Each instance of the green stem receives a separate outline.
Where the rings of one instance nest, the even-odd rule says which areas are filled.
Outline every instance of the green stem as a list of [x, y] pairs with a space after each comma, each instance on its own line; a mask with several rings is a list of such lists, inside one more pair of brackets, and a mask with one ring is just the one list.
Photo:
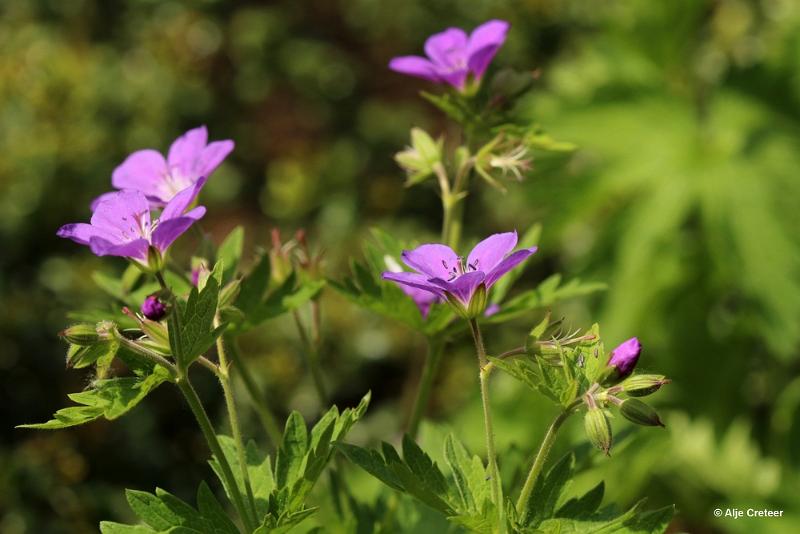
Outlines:
[[326, 391], [319, 362], [319, 354], [318, 349], [310, 338], [302, 321], [298, 310], [294, 309], [293, 315], [297, 329], [305, 350], [304, 352], [307, 365], [311, 374], [318, 397], [321, 405], [325, 407], [328, 403]]
[[576, 407], [581, 403], [579, 399], [562, 411], [554, 420], [549, 427], [534, 459], [532, 465], [517, 501], [516, 508], [519, 515], [521, 517], [536, 481], [541, 472], [547, 457], [555, 441], [558, 432], [561, 426], [573, 412]]
[[206, 412], [196, 392], [189, 381], [188, 376], [180, 376], [176, 383], [183, 394], [198, 423], [212, 454], [216, 459], [220, 467], [221, 472], [232, 498], [235, 507], [248, 533], [253, 532], [256, 528], [247, 512], [242, 496], [231, 468], [223, 452], [212, 425]]
[[440, 338], [428, 338], [428, 349], [414, 404], [408, 426], [407, 432], [412, 438], [416, 438], [421, 420], [428, 405], [431, 391], [443, 353], [445, 342]]
[[234, 368], [236, 369], [252, 401], [252, 404], [269, 439], [277, 450], [282, 440], [282, 433], [279, 424], [266, 403], [265, 396], [251, 374], [249, 369], [240, 356], [237, 343], [234, 338], [226, 338], [227, 343], [228, 355]]
[[505, 522], [502, 489], [496, 458], [496, 453], [489, 398], [488, 381], [490, 375], [483, 370], [488, 362], [481, 332], [476, 320], [470, 318], [469, 323], [475, 345], [480, 367], [479, 377], [486, 438], [487, 458], [492, 491], [492, 497], [499, 515], [499, 525], [502, 531]]
[[[236, 448], [238, 461], [247, 496], [251, 518], [254, 524], [258, 524], [258, 520], [252, 487], [247, 466], [245, 446], [240, 427], [239, 419], [231, 386], [229, 371], [229, 364], [223, 336], [219, 336], [216, 341], [217, 352], [219, 360], [218, 373], [217, 373], [223, 392], [227, 409], [232, 435]], [[218, 315], [214, 320], [214, 327], [218, 328], [220, 323]]]

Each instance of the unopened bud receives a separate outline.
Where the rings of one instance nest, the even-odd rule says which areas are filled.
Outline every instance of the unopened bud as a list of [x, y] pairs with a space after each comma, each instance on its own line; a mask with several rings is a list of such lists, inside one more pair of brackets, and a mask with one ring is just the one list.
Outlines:
[[486, 287], [482, 282], [475, 291], [468, 305], [467, 312], [470, 318], [475, 318], [481, 316], [486, 308], [487, 302], [487, 292]]
[[629, 377], [620, 384], [621, 390], [633, 397], [643, 397], [651, 394], [660, 389], [660, 387], [671, 382], [664, 375], [644, 374], [637, 374]]
[[642, 348], [641, 344], [638, 339], [634, 337], [622, 343], [612, 351], [608, 364], [608, 368], [602, 377], [601, 382], [605, 385], [610, 385], [615, 384], [630, 375], [633, 371], [638, 361]]
[[625, 418], [634, 423], [645, 426], [658, 426], [665, 427], [658, 414], [652, 407], [640, 400], [635, 398], [628, 398], [621, 403], [620, 408], [620, 412]]
[[141, 306], [141, 313], [148, 319], [154, 321], [158, 321], [166, 315], [166, 305], [160, 301], [156, 295], [149, 295], [144, 301]]
[[612, 435], [610, 423], [602, 409], [598, 407], [593, 407], [588, 409], [584, 418], [584, 425], [586, 434], [591, 443], [608, 455], [612, 444]]
[[60, 336], [70, 343], [79, 346], [90, 346], [96, 344], [100, 339], [96, 326], [88, 324], [77, 324], [69, 327], [60, 333]]

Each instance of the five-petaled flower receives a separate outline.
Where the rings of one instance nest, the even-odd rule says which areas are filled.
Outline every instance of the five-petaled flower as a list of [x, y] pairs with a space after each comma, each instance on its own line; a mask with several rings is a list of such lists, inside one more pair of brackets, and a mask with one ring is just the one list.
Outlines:
[[171, 199], [157, 217], [153, 217], [149, 201], [141, 191], [124, 191], [106, 194], [96, 207], [89, 224], [83, 223], [73, 223], [62, 226], [57, 232], [58, 236], [71, 239], [79, 244], [88, 245], [94, 254], [101, 256], [118, 256], [130, 258], [145, 266], [151, 265], [153, 251], [158, 253], [159, 258], [176, 239], [205, 214], [205, 207], [199, 206], [186, 211], [202, 186], [202, 180], [191, 186], [186, 188]]
[[[154, 207], [162, 207], [180, 192], [199, 182], [203, 183], [214, 171], [234, 148], [234, 142], [230, 140], [215, 141], [208, 144], [208, 133], [205, 125], [186, 132], [172, 143], [166, 158], [158, 151], [151, 149], [140, 150], [131, 154], [112, 173], [112, 185], [119, 190], [133, 190], [142, 192]], [[92, 205], [93, 210], [113, 192], [96, 198]]]
[[477, 83], [481, 79], [491, 61], [505, 41], [510, 24], [502, 20], [490, 20], [479, 26], [468, 36], [465, 31], [459, 28], [449, 28], [428, 38], [424, 47], [427, 58], [419, 56], [404, 56], [393, 58], [389, 64], [390, 69], [400, 73], [418, 77], [437, 83], [447, 83], [461, 91], [465, 89], [470, 74]]
[[640, 341], [635, 336], [622, 343], [613, 350], [607, 366], [616, 369], [616, 379], [618, 380], [626, 377], [632, 373], [638, 361], [642, 348]]
[[536, 251], [537, 247], [525, 248], [512, 252], [517, 243], [517, 232], [508, 232], [493, 235], [483, 240], [474, 247], [466, 259], [458, 256], [450, 247], [440, 244], [424, 244], [413, 250], [404, 251], [401, 257], [404, 263], [417, 272], [384, 272], [382, 277], [400, 284], [425, 291], [450, 303], [463, 316], [473, 318], [484, 312], [487, 290], [505, 274]]

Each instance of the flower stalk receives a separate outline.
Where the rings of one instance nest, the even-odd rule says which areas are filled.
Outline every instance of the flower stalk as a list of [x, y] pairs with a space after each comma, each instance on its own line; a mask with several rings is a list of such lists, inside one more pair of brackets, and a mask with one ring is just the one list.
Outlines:
[[505, 519], [501, 483], [497, 463], [492, 420], [490, 407], [488, 386], [489, 374], [483, 371], [488, 362], [481, 332], [476, 320], [470, 318], [469, 323], [479, 362], [480, 370], [479, 374], [480, 384], [487, 452], [487, 460], [492, 492], [492, 499], [497, 509], [499, 516], [499, 525], [503, 526]]

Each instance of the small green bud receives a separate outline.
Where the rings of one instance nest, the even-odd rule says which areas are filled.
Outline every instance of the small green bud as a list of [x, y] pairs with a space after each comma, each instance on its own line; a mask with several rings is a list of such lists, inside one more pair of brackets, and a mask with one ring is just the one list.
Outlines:
[[619, 408], [621, 413], [625, 418], [634, 423], [645, 426], [658, 426], [665, 427], [658, 414], [653, 408], [637, 398], [630, 398], [623, 401]]
[[482, 282], [475, 291], [468, 305], [467, 312], [470, 318], [475, 318], [483, 315], [487, 302], [487, 292], [486, 287]]
[[584, 425], [586, 434], [591, 443], [596, 447], [604, 451], [605, 455], [610, 455], [609, 453], [612, 443], [612, 435], [610, 423], [602, 409], [598, 407], [594, 407], [588, 409], [584, 418]]
[[84, 346], [90, 346], [95, 344], [100, 341], [100, 336], [97, 331], [97, 326], [86, 324], [77, 324], [69, 327], [60, 333], [60, 336], [73, 345]]
[[670, 380], [663, 375], [647, 374], [632, 375], [620, 384], [622, 391], [633, 397], [643, 397], [651, 394], [660, 389], [662, 385], [670, 383]]
[[155, 273], [161, 271], [163, 268], [163, 258], [161, 252], [156, 248], [151, 245], [148, 249], [147, 268], [150, 272]]

